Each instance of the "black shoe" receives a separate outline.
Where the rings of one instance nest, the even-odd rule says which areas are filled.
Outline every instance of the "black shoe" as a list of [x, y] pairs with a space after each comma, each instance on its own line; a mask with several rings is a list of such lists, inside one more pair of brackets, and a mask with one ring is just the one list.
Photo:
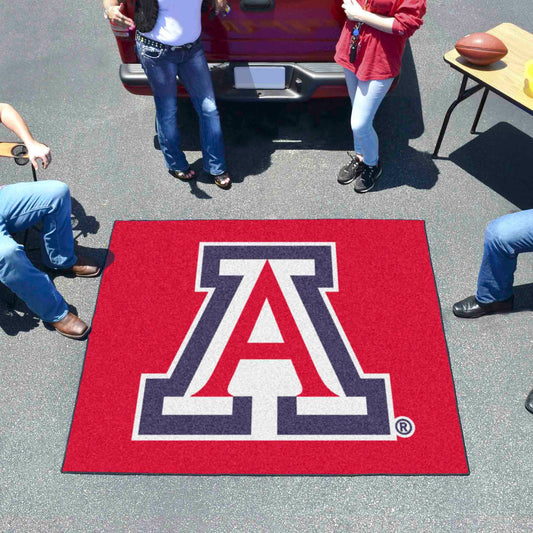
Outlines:
[[362, 162], [361, 164], [362, 168], [362, 172], [357, 176], [355, 181], [354, 188], [355, 192], [364, 193], [372, 189], [382, 173], [382, 167], [381, 162], [374, 166], [369, 166]]
[[503, 312], [508, 312], [513, 309], [514, 295], [503, 301], [498, 301], [486, 304], [478, 302], [475, 296], [469, 296], [463, 300], [454, 304], [452, 309], [455, 316], [462, 318], [477, 318], [485, 315]]
[[353, 156], [349, 153], [347, 154], [351, 157], [351, 161], [346, 165], [342, 167], [338, 174], [337, 181], [341, 184], [348, 184], [355, 180], [357, 176], [363, 171], [362, 162], [357, 156], [358, 155]]
[[527, 397], [525, 404], [526, 409], [530, 412], [533, 413], [533, 391], [532, 389]]

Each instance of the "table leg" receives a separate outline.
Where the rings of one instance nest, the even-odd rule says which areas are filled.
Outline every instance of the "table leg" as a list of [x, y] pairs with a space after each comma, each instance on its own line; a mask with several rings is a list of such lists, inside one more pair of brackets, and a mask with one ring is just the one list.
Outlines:
[[449, 107], [444, 119], [435, 148], [432, 158], [437, 158], [440, 147], [442, 143], [443, 138], [447, 128], [449, 120], [453, 111], [458, 104], [464, 100], [477, 92], [484, 87], [481, 85], [477, 85], [468, 89], [466, 87], [468, 80], [468, 76], [464, 74], [458, 96], [454, 102]]
[[475, 119], [470, 132], [472, 134], [476, 133], [476, 129], [483, 110], [488, 95], [489, 89], [485, 88], [476, 114]]

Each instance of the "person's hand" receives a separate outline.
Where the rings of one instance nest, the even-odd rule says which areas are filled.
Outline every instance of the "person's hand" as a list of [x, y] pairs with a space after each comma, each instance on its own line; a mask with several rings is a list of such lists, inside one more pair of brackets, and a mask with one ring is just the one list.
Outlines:
[[362, 22], [365, 15], [365, 11], [359, 4], [356, 0], [345, 0], [341, 7], [344, 9], [347, 19], [358, 22]]
[[28, 151], [28, 157], [32, 164], [35, 170], [38, 170], [38, 160], [42, 161], [43, 170], [47, 168], [51, 161], [51, 156], [50, 149], [47, 145], [40, 143], [36, 141], [31, 142], [26, 144]]
[[110, 6], [107, 10], [107, 15], [111, 23], [119, 29], [123, 31], [126, 30], [133, 29], [134, 25], [134, 21], [130, 18], [125, 15], [126, 6], [122, 2], [119, 6]]
[[222, 14], [224, 16], [227, 5], [227, 0], [213, 0], [213, 9], [215, 10], [215, 14], [217, 15]]

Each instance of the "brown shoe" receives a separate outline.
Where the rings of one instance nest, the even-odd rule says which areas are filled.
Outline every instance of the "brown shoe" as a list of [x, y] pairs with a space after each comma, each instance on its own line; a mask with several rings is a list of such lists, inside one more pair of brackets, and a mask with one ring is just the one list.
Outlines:
[[219, 187], [223, 189], [227, 189], [231, 188], [232, 182], [231, 183], [231, 178], [228, 172], [227, 171], [219, 175], [217, 175], [209, 174], [214, 181], [215, 184]]
[[169, 170], [169, 173], [174, 177], [182, 181], [190, 181], [195, 178], [195, 171], [188, 167], [187, 169], [183, 171]]
[[52, 325], [60, 334], [73, 339], [80, 340], [84, 338], [89, 331], [89, 326], [74, 314], [70, 312], [60, 321], [51, 323]]
[[95, 277], [99, 275], [101, 268], [97, 265], [95, 261], [90, 258], [79, 256], [76, 262], [71, 268], [66, 270], [73, 273], [79, 277]]

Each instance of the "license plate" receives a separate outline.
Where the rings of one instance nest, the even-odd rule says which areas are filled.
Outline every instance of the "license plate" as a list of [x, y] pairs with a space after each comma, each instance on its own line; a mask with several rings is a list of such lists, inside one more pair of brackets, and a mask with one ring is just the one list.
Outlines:
[[235, 88], [238, 89], [285, 89], [285, 67], [263, 67], [259, 66], [255, 67], [240, 67], [238, 66], [234, 68]]

